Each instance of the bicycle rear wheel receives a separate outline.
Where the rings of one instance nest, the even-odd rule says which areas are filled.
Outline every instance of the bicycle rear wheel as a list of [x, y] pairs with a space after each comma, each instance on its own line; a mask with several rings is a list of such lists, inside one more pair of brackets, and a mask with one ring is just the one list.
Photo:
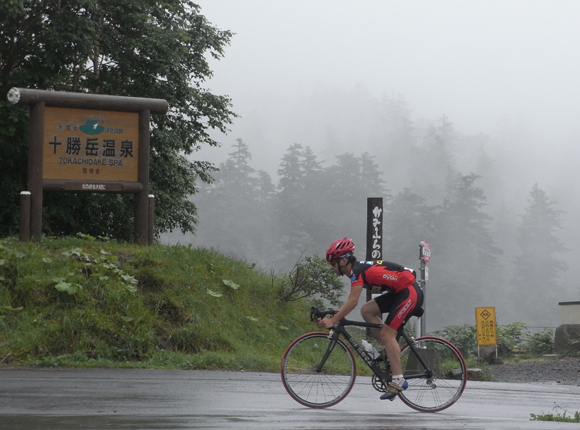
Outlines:
[[283, 384], [289, 395], [302, 405], [314, 408], [323, 408], [335, 405], [345, 398], [351, 390], [355, 382], [356, 376], [356, 365], [353, 354], [343, 340], [337, 339], [336, 343], [322, 367], [318, 370], [320, 364], [327, 349], [331, 342], [328, 333], [315, 332], [303, 335], [292, 342], [285, 352], [281, 364], [281, 374]]
[[425, 372], [423, 367], [409, 346], [405, 345], [401, 352], [401, 362], [404, 375], [409, 385], [407, 389], [399, 394], [402, 401], [411, 408], [424, 412], [436, 412], [446, 409], [457, 401], [464, 391], [467, 379], [467, 368], [461, 353], [455, 346], [446, 340], [437, 337], [425, 336], [415, 340], [415, 348], [429, 368], [430, 375], [412, 379], [412, 375], [417, 375]]

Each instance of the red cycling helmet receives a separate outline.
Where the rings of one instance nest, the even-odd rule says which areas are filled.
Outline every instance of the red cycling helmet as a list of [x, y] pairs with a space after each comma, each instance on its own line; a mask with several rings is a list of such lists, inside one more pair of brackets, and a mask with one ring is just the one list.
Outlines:
[[332, 243], [326, 252], [326, 257], [327, 261], [332, 261], [348, 254], [354, 252], [355, 246], [351, 239], [347, 237]]

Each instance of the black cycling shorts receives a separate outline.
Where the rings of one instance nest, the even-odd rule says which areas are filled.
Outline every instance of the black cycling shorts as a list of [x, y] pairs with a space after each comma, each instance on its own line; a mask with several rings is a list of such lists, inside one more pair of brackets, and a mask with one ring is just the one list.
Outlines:
[[374, 299], [382, 313], [389, 313], [385, 320], [385, 324], [397, 331], [412, 315], [415, 310], [421, 307], [423, 303], [423, 294], [422, 290], [416, 282], [397, 293], [391, 293], [383, 294]]

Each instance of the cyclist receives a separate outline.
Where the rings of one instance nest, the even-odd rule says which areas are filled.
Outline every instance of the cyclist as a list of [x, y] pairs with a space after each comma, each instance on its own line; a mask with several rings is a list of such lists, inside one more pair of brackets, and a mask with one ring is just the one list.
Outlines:
[[397, 339], [397, 333], [402, 324], [410, 318], [416, 309], [420, 308], [423, 302], [423, 292], [415, 281], [414, 271], [395, 263], [384, 261], [357, 261], [353, 253], [355, 248], [354, 244], [350, 238], [346, 237], [332, 243], [326, 253], [326, 259], [331, 265], [335, 273], [340, 276], [348, 276], [351, 280], [351, 289], [347, 299], [334, 316], [316, 321], [320, 328], [328, 329], [351, 312], [357, 305], [363, 288], [371, 289], [375, 287], [380, 287], [382, 291], [389, 290], [390, 294], [383, 294], [363, 305], [361, 309], [361, 315], [366, 322], [382, 324], [381, 313], [388, 313], [382, 328], [371, 331], [372, 335], [383, 344], [391, 366], [392, 374], [392, 379], [381, 399], [392, 399], [399, 393], [408, 387], [408, 383], [404, 380], [400, 358], [400, 350]]

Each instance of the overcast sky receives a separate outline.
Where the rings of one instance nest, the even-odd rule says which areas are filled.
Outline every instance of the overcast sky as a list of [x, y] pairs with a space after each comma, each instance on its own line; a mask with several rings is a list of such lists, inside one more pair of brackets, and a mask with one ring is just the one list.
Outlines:
[[276, 156], [304, 135], [277, 136], [270, 114], [283, 114], [283, 110], [273, 109], [272, 100], [295, 104], [308, 101], [293, 100], [317, 86], [350, 90], [360, 84], [377, 98], [393, 92], [402, 94], [413, 110], [413, 119], [436, 119], [445, 113], [459, 131], [469, 134], [492, 133], [498, 121], [506, 118], [527, 127], [531, 135], [555, 136], [555, 145], [577, 145], [576, 134], [580, 133], [578, 114], [580, 110], [580, 1], [494, 0], [420, 1], [356, 0], [200, 0], [201, 12], [215, 26], [236, 33], [222, 60], [211, 64], [215, 75], [206, 85], [212, 92], [232, 96], [235, 111], [241, 115], [227, 137], [218, 137], [224, 144], [224, 148], [201, 151], [205, 158], [215, 162], [223, 161], [237, 137], [254, 146], [244, 138], [259, 126], [276, 148], [270, 148]]

